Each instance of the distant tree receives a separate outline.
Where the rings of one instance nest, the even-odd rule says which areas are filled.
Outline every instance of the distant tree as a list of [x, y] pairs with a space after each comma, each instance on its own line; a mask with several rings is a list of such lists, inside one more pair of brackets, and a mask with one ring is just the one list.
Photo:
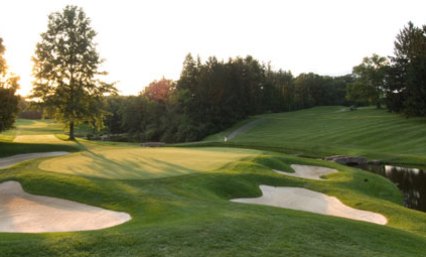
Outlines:
[[146, 96], [149, 99], [153, 101], [164, 103], [166, 102], [172, 89], [175, 83], [171, 80], [167, 80], [169, 79], [162, 78], [161, 80], [151, 82], [148, 86], [143, 89], [142, 95]]
[[69, 125], [69, 139], [74, 140], [74, 127], [76, 123], [87, 122], [97, 127], [102, 127], [103, 117], [107, 114], [104, 110], [104, 94], [115, 92], [113, 85], [102, 82], [98, 79], [98, 75], [106, 75], [98, 70], [101, 60], [97, 52], [93, 41], [96, 34], [90, 25], [90, 20], [81, 8], [74, 6], [66, 6], [62, 12], [55, 12], [48, 16], [48, 30], [41, 34], [41, 40], [36, 46], [36, 50], [33, 59], [34, 64], [33, 74], [36, 79], [33, 85], [33, 97], [41, 100], [43, 105], [54, 114], [56, 118]]
[[176, 83], [172, 81], [164, 79], [152, 82], [140, 95], [122, 98], [108, 97], [108, 111], [113, 114], [106, 119], [110, 131], [123, 131], [128, 133], [132, 139], [142, 141], [151, 141], [178, 142], [199, 140], [208, 135], [222, 130], [249, 116], [269, 112], [287, 111], [319, 105], [343, 104], [346, 86], [351, 80], [351, 76], [344, 76], [335, 78], [322, 76], [315, 74], [302, 74], [295, 79], [289, 71], [273, 71], [270, 65], [262, 64], [251, 56], [231, 58], [226, 62], [213, 56], [208, 58], [204, 63], [198, 58], [194, 59], [190, 54], [185, 57], [180, 78]]
[[385, 80], [385, 101], [387, 109], [392, 112], [401, 112], [404, 110], [404, 106], [406, 97], [405, 95], [406, 91], [405, 84], [405, 78], [406, 76], [403, 67], [397, 63], [392, 63], [392, 65], [388, 68], [387, 73]]
[[349, 103], [346, 98], [347, 89], [349, 84], [353, 83], [354, 79], [351, 73], [346, 75], [334, 77], [326, 77], [325, 79], [325, 83], [327, 94], [325, 105], [348, 105]]
[[269, 64], [265, 69], [266, 73], [266, 79], [268, 84], [271, 84], [276, 91], [271, 90], [269, 98], [267, 101], [271, 102], [271, 108], [270, 106], [271, 111], [277, 112], [282, 111], [289, 111], [294, 109], [294, 77], [290, 71], [282, 71], [284, 70], [273, 71]]
[[106, 97], [106, 109], [109, 114], [104, 119], [104, 123], [106, 126], [107, 132], [112, 134], [116, 134], [126, 132], [125, 128], [123, 126], [123, 109], [126, 105], [130, 97], [126, 96], [112, 95]]
[[407, 26], [403, 28], [397, 36], [394, 45], [394, 57], [391, 58], [392, 64], [389, 74], [387, 86], [387, 101], [390, 105], [390, 109], [396, 111], [400, 110], [409, 116], [426, 116], [426, 24], [421, 27], [416, 27], [413, 23], [409, 22]]
[[386, 72], [389, 63], [386, 57], [382, 57], [374, 53], [371, 57], [365, 57], [361, 63], [353, 68], [353, 74], [355, 81], [349, 85], [348, 90], [347, 96], [348, 100], [360, 103], [367, 104], [371, 104], [376, 105], [377, 108], [381, 108], [381, 102], [384, 97], [385, 80]]
[[320, 100], [321, 96], [322, 78], [320, 75], [312, 73], [303, 73], [296, 77], [294, 82], [295, 86], [295, 92], [294, 98], [295, 104], [297, 109], [309, 108], [314, 106], [318, 104], [317, 102]]
[[16, 91], [19, 87], [18, 80], [19, 82], [19, 77], [16, 76], [7, 72], [7, 65], [6, 61], [3, 56], [5, 49], [2, 38], [0, 38], [0, 132], [12, 128], [15, 121], [18, 110], [19, 97], [16, 95]]

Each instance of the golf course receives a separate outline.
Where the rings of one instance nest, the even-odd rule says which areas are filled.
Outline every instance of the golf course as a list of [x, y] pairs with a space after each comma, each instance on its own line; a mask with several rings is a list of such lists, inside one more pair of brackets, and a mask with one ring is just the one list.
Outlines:
[[255, 125], [227, 142], [230, 145], [274, 150], [288, 152], [314, 157], [322, 157], [339, 154], [343, 155], [362, 156], [387, 162], [420, 166], [426, 164], [426, 135], [425, 130], [426, 122], [425, 118], [409, 118], [372, 107], [365, 107], [351, 112], [349, 107], [331, 106], [329, 107], [319, 107], [292, 112], [260, 115], [255, 116], [248, 120], [240, 122], [233, 127], [220, 133], [208, 137], [203, 141], [210, 142], [218, 142], [223, 143], [223, 138], [237, 130], [254, 122]]
[[[389, 180], [374, 174], [316, 158], [332, 154], [351, 154], [386, 160], [392, 158], [401, 163], [420, 164], [425, 160], [425, 119], [408, 119], [379, 110], [368, 108], [350, 112], [343, 107], [320, 107], [296, 112], [269, 114], [253, 117], [221, 133], [209, 136], [203, 141], [192, 146], [142, 147], [138, 144], [94, 141], [79, 138], [75, 141], [67, 141], [61, 124], [48, 120], [18, 120], [15, 128], [0, 135], [1, 160], [22, 154], [34, 153], [65, 152], [56, 156], [43, 155], [16, 163], [0, 169], [0, 229], [9, 228], [0, 232], [0, 256], [424, 256], [426, 237], [426, 213], [403, 207], [401, 192]], [[262, 120], [225, 143], [223, 137], [258, 118]], [[37, 214], [49, 223], [42, 227], [28, 226], [27, 221]], [[35, 205], [24, 214], [21, 205], [13, 204], [24, 200]], [[90, 220], [105, 220], [104, 226], [86, 227]], [[60, 222], [62, 218], [68, 226], [52, 227], [54, 222]], [[42, 212], [53, 201], [57, 204], [50, 212]], [[96, 211], [103, 214], [98, 216], [78, 216]], [[58, 208], [66, 213], [51, 219]], [[322, 137], [308, 137], [314, 130]], [[57, 201], [66, 201], [70, 208]], [[364, 219], [354, 217], [359, 213]]]
[[17, 1], [5, 0], [0, 12], [0, 91], [0, 257], [389, 257], [426, 257], [426, 38], [425, 1], [276, 1], [88, 1], [66, 0]]

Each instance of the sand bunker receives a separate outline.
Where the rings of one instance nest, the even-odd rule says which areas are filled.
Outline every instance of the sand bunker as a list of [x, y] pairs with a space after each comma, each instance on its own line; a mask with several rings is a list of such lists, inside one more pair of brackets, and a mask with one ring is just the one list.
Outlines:
[[36, 153], [20, 154], [8, 157], [2, 158], [0, 158], [0, 169], [10, 167], [18, 163], [29, 160], [48, 157], [60, 156], [68, 154], [68, 152], [58, 151], [56, 152], [52, 152]]
[[255, 198], [248, 198], [234, 199], [230, 201], [235, 202], [253, 204], [265, 205], [304, 211], [346, 218], [356, 220], [374, 223], [383, 225], [387, 223], [387, 219], [382, 215], [377, 213], [355, 209], [345, 205], [335, 197], [332, 197], [327, 195], [302, 188], [290, 187], [276, 187], [261, 185], [260, 188], [263, 194], [261, 197]]
[[131, 219], [129, 214], [121, 212], [116, 212], [71, 201], [51, 197], [39, 196], [26, 193], [18, 182], [13, 181], [9, 181], [0, 184], [0, 232], [24, 232], [29, 233], [54, 232], [81, 231], [103, 229], [121, 224]]
[[329, 174], [339, 172], [335, 169], [333, 169], [324, 167], [305, 165], [292, 164], [290, 168], [293, 168], [295, 172], [293, 173], [285, 172], [277, 170], [273, 170], [274, 172], [285, 175], [290, 176], [304, 178], [308, 179], [321, 180], [321, 177]]

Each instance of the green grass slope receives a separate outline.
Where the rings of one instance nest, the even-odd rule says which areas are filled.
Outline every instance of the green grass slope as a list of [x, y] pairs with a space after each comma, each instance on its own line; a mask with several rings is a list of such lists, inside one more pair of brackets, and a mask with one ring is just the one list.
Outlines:
[[[385, 110], [379, 110], [372, 108], [364, 108], [354, 111], [350, 111], [343, 107], [318, 107], [294, 112], [271, 114], [256, 116], [263, 121], [247, 131], [239, 135], [229, 142], [229, 144], [272, 149], [322, 157], [328, 155], [339, 154], [364, 156], [374, 159], [380, 159], [396, 163], [407, 163], [423, 165], [426, 161], [426, 118], [406, 118], [399, 115], [390, 113]], [[207, 138], [208, 141], [215, 140], [223, 143], [224, 132]]]
[[[30, 234], [0, 233], [0, 256], [214, 256], [383, 256], [422, 256], [426, 250], [426, 214], [404, 208], [400, 205], [401, 197], [394, 185], [377, 175], [317, 160], [310, 160], [278, 154], [257, 152], [258, 154], [230, 162], [219, 168], [207, 172], [149, 179], [106, 179], [94, 177], [87, 177], [43, 171], [38, 168], [41, 160], [28, 162], [0, 172], [0, 181], [16, 180], [21, 182], [26, 190], [35, 194], [54, 196], [115, 210], [128, 212], [132, 217], [131, 222], [109, 229], [86, 232]], [[389, 224], [384, 226], [278, 208], [232, 203], [228, 199], [259, 196], [259, 184], [278, 186], [299, 186], [337, 196], [345, 203], [354, 207], [382, 213], [389, 219]], [[338, 168], [341, 172], [330, 175], [327, 181], [313, 181], [280, 175], [273, 172], [272, 168], [286, 169], [292, 163], [323, 165]]]
[[[25, 190], [34, 194], [52, 196], [128, 213], [132, 216], [132, 220], [117, 227], [96, 231], [34, 234], [0, 233], [0, 257], [81, 256], [224, 256], [240, 257], [253, 256], [380, 256], [423, 256], [426, 251], [426, 214], [402, 207], [402, 197], [396, 186], [380, 176], [325, 161], [302, 158], [273, 152], [232, 148], [164, 148], [144, 149], [130, 144], [93, 142], [79, 140], [75, 143], [79, 152], [66, 156], [28, 161], [0, 171], [0, 182], [12, 180], [21, 182]], [[233, 203], [229, 199], [260, 196], [260, 184], [276, 186], [293, 186], [302, 187], [338, 197], [344, 203], [355, 208], [377, 212], [387, 216], [389, 223], [385, 226], [279, 208]], [[271, 169], [290, 170], [290, 165], [297, 163], [323, 166], [339, 169], [338, 173], [330, 174], [325, 181], [308, 180], [277, 174]], [[2, 141], [1, 150], [7, 153], [20, 150], [27, 151], [23, 146], [33, 145], [33, 149], [41, 148], [39, 144], [26, 144]], [[38, 136], [37, 128], [33, 127], [28, 132]], [[70, 147], [65, 143], [47, 146]], [[256, 132], [257, 126], [247, 133]], [[318, 113], [325, 110], [311, 110]]]

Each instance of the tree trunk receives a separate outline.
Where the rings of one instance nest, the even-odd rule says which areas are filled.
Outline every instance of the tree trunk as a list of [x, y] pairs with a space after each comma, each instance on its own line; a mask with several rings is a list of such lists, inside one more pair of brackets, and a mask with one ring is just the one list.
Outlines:
[[70, 125], [69, 128], [70, 126], [69, 135], [69, 140], [75, 140], [74, 131], [74, 121], [70, 121]]

